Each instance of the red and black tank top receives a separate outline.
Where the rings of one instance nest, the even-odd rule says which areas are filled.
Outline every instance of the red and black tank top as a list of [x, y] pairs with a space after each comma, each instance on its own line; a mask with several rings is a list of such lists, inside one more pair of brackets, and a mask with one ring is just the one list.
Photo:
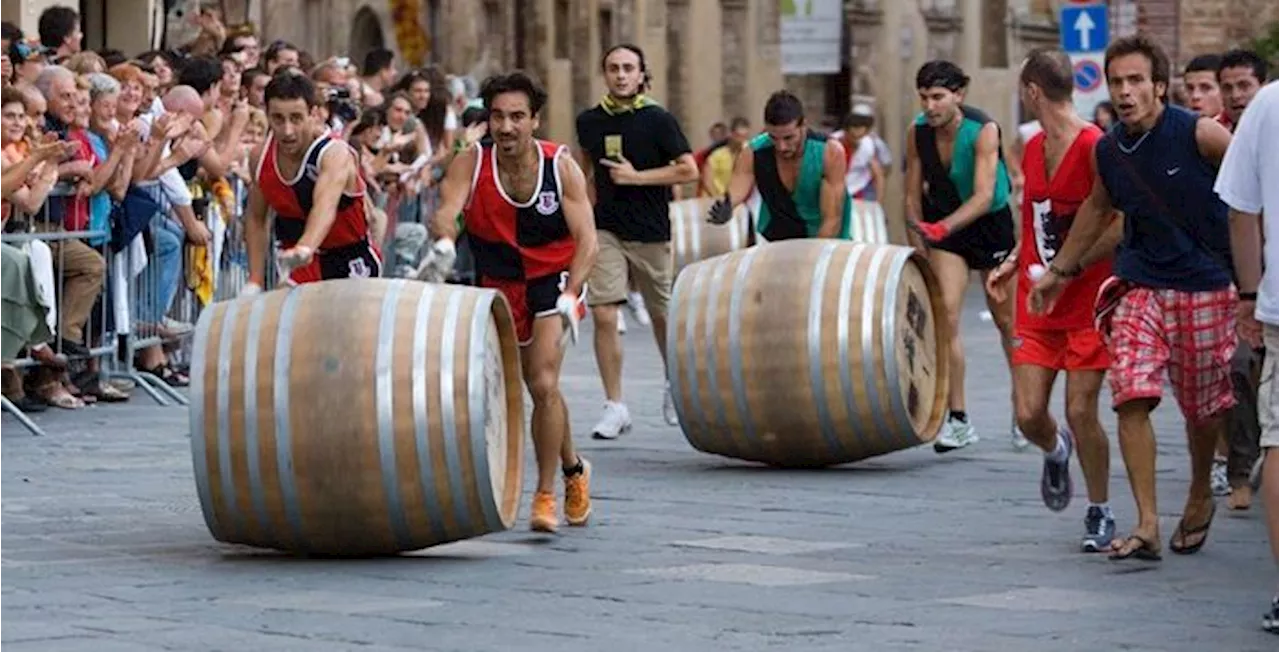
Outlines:
[[[346, 147], [347, 143], [326, 135], [314, 141], [306, 151], [303, 164], [293, 179], [285, 180], [278, 167], [276, 141], [270, 135], [255, 176], [267, 205], [275, 212], [274, 229], [276, 240], [282, 246], [291, 246], [301, 238], [311, 209], [319, 173], [320, 162], [326, 150], [331, 146]], [[368, 225], [364, 202], [365, 184], [363, 177], [357, 175], [355, 193], [345, 191], [339, 201], [336, 218], [331, 229], [321, 244], [321, 249], [335, 249], [357, 243], [367, 238]]]
[[562, 144], [538, 140], [538, 178], [533, 195], [526, 201], [519, 204], [508, 195], [499, 178], [496, 157], [491, 143], [478, 143], [469, 199], [464, 209], [464, 220], [478, 276], [513, 279], [535, 279], [568, 270], [576, 248], [563, 211], [561, 181], [557, 165], [558, 157], [568, 152]]

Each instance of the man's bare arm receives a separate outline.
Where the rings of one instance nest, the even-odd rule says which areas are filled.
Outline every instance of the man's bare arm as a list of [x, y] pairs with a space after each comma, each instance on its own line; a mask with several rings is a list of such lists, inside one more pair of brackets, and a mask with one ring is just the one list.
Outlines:
[[820, 193], [820, 204], [821, 224], [816, 235], [819, 238], [835, 238], [839, 236], [842, 226], [844, 203], [848, 199], [845, 178], [847, 170], [843, 146], [837, 139], [830, 139], [825, 143], [823, 155], [823, 176]]
[[1077, 211], [1067, 238], [1049, 269], [1075, 274], [1081, 269], [1085, 254], [1098, 243], [1108, 225], [1108, 220], [1115, 212], [1110, 197], [1102, 180], [1096, 169], [1096, 164], [1091, 161], [1093, 172], [1093, 182], [1091, 193]]
[[562, 204], [565, 217], [570, 232], [575, 242], [575, 253], [569, 269], [569, 275], [564, 292], [575, 296], [579, 295], [595, 262], [597, 251], [597, 238], [592, 207], [588, 200], [585, 176], [574, 160], [570, 156], [560, 155], [557, 160], [562, 186]]
[[979, 218], [989, 213], [996, 188], [1000, 148], [998, 127], [993, 123], [988, 123], [982, 129], [975, 145], [975, 162], [972, 196], [943, 221], [953, 233], [970, 225]]
[[[906, 160], [907, 164], [905, 186], [905, 206], [904, 217], [908, 226], [922, 221], [923, 183], [923, 175], [921, 162], [916, 149], [914, 127], [909, 127], [906, 136]], [[921, 236], [912, 228], [907, 228], [908, 244], [917, 248], [923, 245]]]
[[754, 151], [749, 147], [744, 147], [735, 158], [734, 165], [727, 191], [732, 208], [745, 203], [751, 195], [754, 184]]
[[[661, 166], [645, 170], [636, 170], [624, 159], [625, 168], [629, 168], [624, 178], [617, 180], [619, 184], [643, 186], [673, 186], [679, 184], [697, 181], [699, 176], [696, 161], [691, 153], [686, 153], [677, 158], [673, 164]], [[602, 163], [611, 167], [618, 164], [607, 159]]]
[[575, 158], [584, 177], [589, 202], [594, 207], [597, 200], [596, 190], [594, 182], [594, 165], [589, 153], [580, 147], [575, 150]]
[[440, 201], [430, 223], [430, 230], [435, 239], [443, 239], [454, 240], [458, 237], [457, 216], [463, 210], [470, 195], [472, 175], [476, 164], [478, 148], [472, 147], [457, 154], [450, 163], [440, 184]]
[[[1263, 236], [1259, 214], [1230, 209], [1229, 213], [1230, 225], [1230, 243], [1238, 290], [1243, 293], [1257, 292], [1262, 277], [1262, 246]], [[1274, 246], [1274, 243], [1267, 242], [1267, 246]]]
[[1220, 165], [1232, 138], [1231, 133], [1221, 124], [1210, 118], [1201, 118], [1197, 121], [1195, 134], [1198, 150], [1201, 155], [1216, 167]]
[[314, 251], [318, 249], [327, 236], [336, 220], [338, 205], [347, 186], [353, 175], [357, 173], [353, 152], [347, 147], [340, 144], [326, 148], [320, 159], [318, 176], [313, 193], [312, 207], [307, 217], [304, 233], [296, 245], [307, 247]]
[[1080, 261], [1081, 267], [1087, 267], [1097, 262], [1113, 257], [1116, 249], [1123, 238], [1124, 226], [1124, 215], [1113, 211], [1113, 217], [1098, 241], [1084, 254]]

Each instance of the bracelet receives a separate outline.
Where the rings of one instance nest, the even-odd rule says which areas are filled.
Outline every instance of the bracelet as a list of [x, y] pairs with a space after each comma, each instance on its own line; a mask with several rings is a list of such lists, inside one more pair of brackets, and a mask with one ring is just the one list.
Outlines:
[[1257, 301], [1257, 291], [1254, 292], [1238, 292], [1238, 299], [1241, 301]]
[[1056, 265], [1056, 263], [1051, 263], [1048, 268], [1049, 271], [1062, 278], [1071, 278], [1077, 276], [1081, 273], [1082, 269], [1079, 265], [1074, 266], [1070, 271], [1062, 269], [1062, 268]]

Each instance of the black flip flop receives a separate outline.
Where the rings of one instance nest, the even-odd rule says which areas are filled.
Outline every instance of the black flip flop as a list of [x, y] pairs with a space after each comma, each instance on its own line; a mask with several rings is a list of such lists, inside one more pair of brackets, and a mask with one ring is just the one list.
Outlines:
[[[1112, 561], [1119, 561], [1128, 559], [1132, 557], [1145, 561], [1161, 561], [1162, 557], [1159, 551], [1155, 548], [1154, 544], [1143, 537], [1135, 534], [1130, 534], [1125, 540], [1121, 549], [1113, 549], [1108, 559]], [[1142, 545], [1130, 549], [1126, 552], [1120, 551], [1134, 540], [1138, 541]]]
[[[1202, 548], [1207, 541], [1209, 530], [1216, 514], [1216, 501], [1214, 501], [1209, 518], [1202, 524], [1195, 528], [1189, 529], [1185, 527], [1185, 521], [1181, 519], [1174, 533], [1169, 539], [1169, 549], [1176, 554], [1185, 555], [1193, 554]], [[1179, 546], [1173, 542], [1180, 538], [1185, 542], [1187, 538], [1204, 533], [1196, 544]]]

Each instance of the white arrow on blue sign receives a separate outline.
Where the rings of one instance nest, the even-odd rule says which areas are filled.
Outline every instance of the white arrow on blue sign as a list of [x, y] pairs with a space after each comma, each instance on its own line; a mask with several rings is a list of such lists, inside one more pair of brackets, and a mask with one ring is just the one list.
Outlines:
[[1064, 5], [1060, 11], [1060, 31], [1062, 48], [1069, 53], [1095, 52], [1105, 50], [1109, 42], [1108, 7], [1104, 4], [1089, 4], [1087, 5]]

